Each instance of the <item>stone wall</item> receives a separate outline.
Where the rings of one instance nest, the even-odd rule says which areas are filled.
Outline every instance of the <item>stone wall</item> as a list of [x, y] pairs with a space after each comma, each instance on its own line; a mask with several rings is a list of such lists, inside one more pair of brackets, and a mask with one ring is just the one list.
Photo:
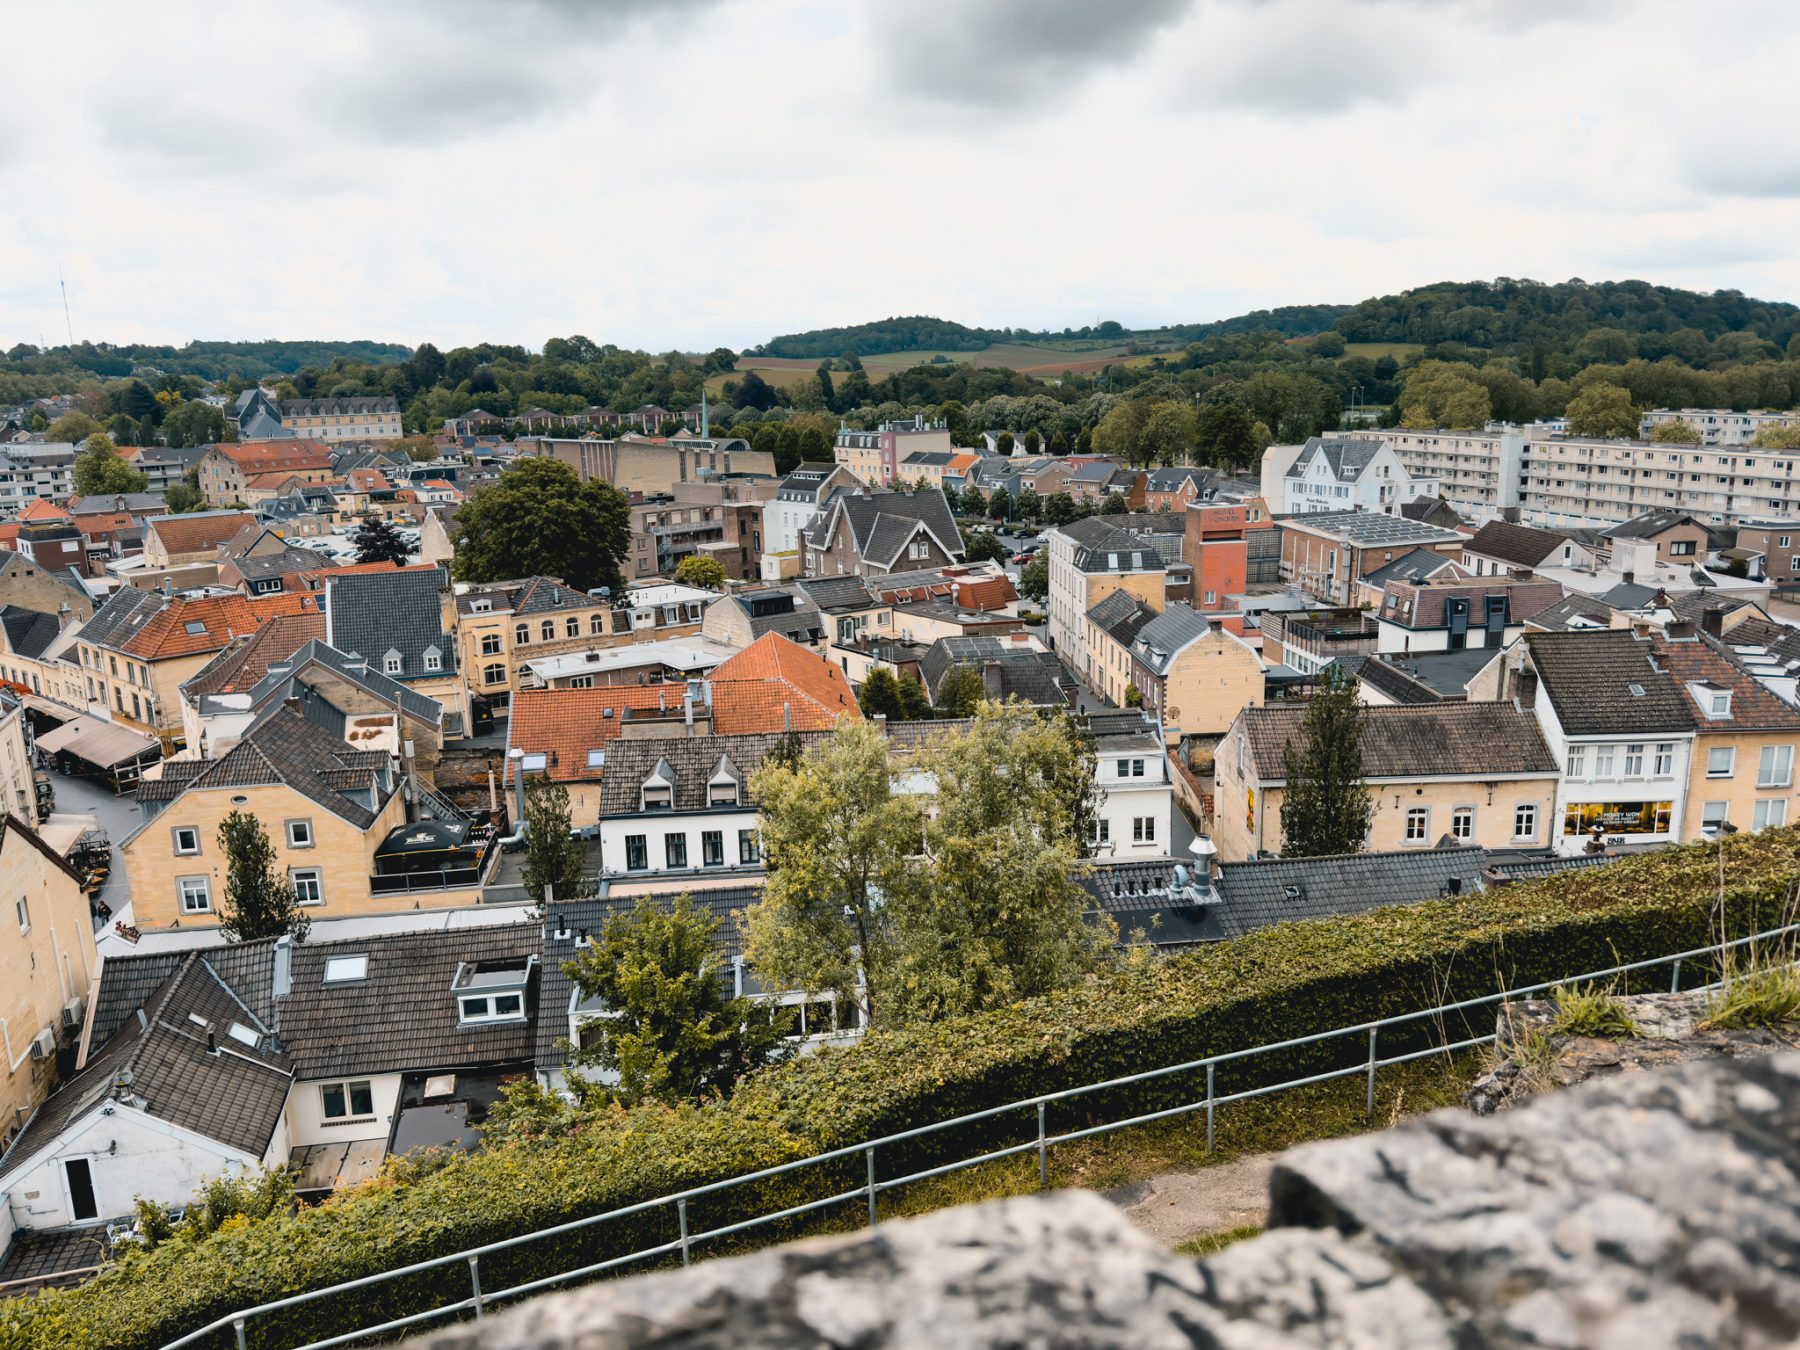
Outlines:
[[1445, 1110], [1377, 1134], [1299, 1147], [1278, 1161], [1271, 1182], [1271, 1231], [1197, 1264], [1153, 1245], [1099, 1197], [1075, 1192], [968, 1207], [677, 1271], [588, 1286], [414, 1342], [438, 1350], [623, 1350], [627, 1347], [1145, 1347], [1616, 1347], [1623, 1349], [1792, 1346], [1800, 1332], [1800, 1052], [1700, 1063], [1595, 1082], [1489, 1118]]

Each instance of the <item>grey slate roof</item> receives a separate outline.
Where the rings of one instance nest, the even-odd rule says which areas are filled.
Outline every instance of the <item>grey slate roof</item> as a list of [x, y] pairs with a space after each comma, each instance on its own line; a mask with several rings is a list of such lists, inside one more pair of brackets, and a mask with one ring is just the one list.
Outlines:
[[84, 640], [96, 645], [119, 648], [168, 603], [170, 598], [157, 591], [125, 586], [117, 588], [83, 625], [81, 635]]
[[[444, 583], [441, 569], [360, 574], [331, 578], [327, 586], [327, 641], [336, 651], [366, 657], [377, 670], [384, 670], [384, 658], [390, 650], [399, 653], [403, 665], [397, 679], [434, 678], [457, 670], [457, 643], [444, 631], [440, 595]], [[441, 663], [436, 672], [425, 669], [424, 653], [435, 646]]]
[[[778, 733], [753, 733], [725, 736], [632, 738], [618, 737], [608, 744], [606, 769], [601, 785], [600, 817], [639, 815], [642, 785], [661, 764], [672, 783], [674, 812], [708, 810], [709, 784], [721, 768], [739, 780], [739, 803], [750, 804], [749, 778], [782, 739]], [[830, 732], [797, 732], [802, 742], [809, 746], [829, 736]]]
[[1110, 593], [1098, 603], [1088, 610], [1086, 617], [1119, 644], [1128, 648], [1144, 625], [1157, 616], [1158, 611], [1125, 590], [1117, 590]]
[[1177, 603], [1170, 605], [1140, 629], [1131, 647], [1134, 657], [1158, 675], [1166, 674], [1175, 656], [1189, 645], [1207, 634], [1211, 626], [1205, 616], [1186, 605]]
[[1621, 582], [1611, 587], [1600, 599], [1614, 609], [1642, 609], [1654, 603], [1660, 593], [1657, 588], [1635, 583]]
[[1222, 908], [1206, 889], [1204, 879], [1196, 880], [1191, 865], [1169, 858], [1114, 862], [1098, 861], [1078, 880], [1094, 900], [1096, 909], [1111, 916], [1117, 924], [1121, 943], [1146, 942], [1156, 948], [1175, 949], [1221, 940], [1228, 935], [1221, 924]]
[[399, 415], [398, 401], [393, 395], [312, 399], [295, 399], [281, 400], [278, 405], [283, 415], [320, 415], [377, 413]]
[[[228, 988], [210, 962], [210, 953], [188, 952], [143, 1003], [141, 1016], [126, 1015], [122, 1027], [84, 1067], [46, 1100], [0, 1162], [0, 1171], [48, 1146], [67, 1126], [107, 1100], [140, 1101], [145, 1112], [220, 1142], [260, 1160], [283, 1115], [292, 1072], [292, 1061], [273, 1047], [267, 1026]], [[233, 1023], [246, 1027], [259, 1038], [254, 1046], [240, 1043], [228, 1034]], [[209, 1032], [217, 1049], [208, 1049]]]
[[1151, 469], [1146, 476], [1146, 491], [1163, 493], [1179, 491], [1186, 482], [1193, 480], [1198, 493], [1204, 493], [1212, 477], [1211, 470], [1192, 466], [1169, 466]]
[[[463, 963], [523, 964], [540, 953], [541, 936], [534, 924], [512, 923], [444, 932], [434, 931], [300, 944], [293, 949], [291, 993], [278, 1000], [277, 1015], [282, 1044], [300, 1079], [337, 1075], [465, 1068], [530, 1062], [536, 1043], [538, 971], [533, 970], [524, 1021], [460, 1026], [452, 982]], [[366, 955], [368, 972], [363, 980], [326, 985], [323, 978], [328, 958], [349, 955]]]
[[4, 627], [11, 650], [19, 656], [35, 659], [39, 657], [61, 631], [57, 616], [13, 605], [0, 606], [0, 626]]
[[1468, 682], [1501, 655], [1501, 648], [1467, 648], [1460, 650], [1386, 654], [1366, 656], [1356, 673], [1357, 677], [1404, 703], [1422, 703], [1466, 698]]
[[[1505, 703], [1445, 703], [1428, 706], [1373, 706], [1362, 709], [1361, 738], [1365, 777], [1371, 780], [1422, 777], [1494, 777], [1558, 773], [1559, 767], [1534, 717]], [[1257, 775], [1267, 782], [1284, 779], [1283, 746], [1303, 743], [1304, 705], [1275, 704], [1244, 709], [1240, 715], [1249, 743]]]
[[1490, 521], [1477, 530], [1465, 546], [1469, 552], [1521, 567], [1533, 568], [1544, 564], [1547, 559], [1559, 554], [1567, 536], [1503, 521]]
[[278, 552], [256, 555], [240, 555], [229, 559], [237, 571], [248, 580], [262, 580], [318, 570], [332, 565], [331, 560], [309, 549], [290, 546]]
[[388, 779], [389, 756], [381, 752], [352, 750], [342, 742], [323, 736], [295, 710], [282, 706], [248, 730], [232, 749], [218, 759], [167, 761], [161, 779], [144, 781], [139, 790], [139, 803], [174, 803], [185, 791], [254, 786], [285, 785], [364, 831], [374, 824], [379, 812], [344, 794], [358, 788], [372, 791], [377, 806], [384, 804], [398, 785]]
[[1039, 708], [1067, 706], [1073, 702], [1077, 691], [1074, 679], [1052, 653], [1020, 648], [988, 633], [937, 639], [920, 659], [920, 675], [935, 699], [948, 675], [959, 666], [970, 666], [982, 674], [987, 698], [998, 700], [1017, 698]]
[[1379, 437], [1345, 437], [1323, 438], [1315, 436], [1309, 439], [1286, 473], [1289, 478], [1302, 478], [1316, 460], [1323, 459], [1334, 478], [1339, 481], [1358, 479], [1379, 451], [1388, 443]]
[[[733, 606], [743, 612], [754, 640], [773, 631], [804, 645], [814, 642], [827, 630], [823, 614], [805, 591], [797, 587], [784, 587], [728, 595], [712, 603], [716, 606]], [[795, 603], [791, 609], [781, 608], [777, 601], [784, 595], [792, 598]]]
[[918, 492], [849, 492], [834, 499], [830, 508], [814, 518], [805, 529], [810, 546], [825, 547], [842, 520], [847, 523], [858, 558], [887, 568], [897, 561], [918, 527], [922, 525], [943, 552], [954, 558], [962, 555], [961, 536], [942, 490], [931, 489]]
[[1455, 560], [1443, 554], [1424, 548], [1414, 548], [1361, 578], [1361, 585], [1383, 588], [1390, 581], [1421, 581], [1447, 569], [1460, 567]]
[[1565, 733], [1574, 736], [1691, 730], [1697, 719], [1685, 691], [1670, 674], [1651, 666], [1651, 644], [1637, 639], [1630, 630], [1608, 630], [1603, 632], [1527, 633], [1525, 637], [1532, 665]]
[[797, 581], [797, 585], [823, 612], [848, 612], [869, 609], [875, 605], [865, 582], [861, 577], [846, 575], [837, 577], [804, 578]]
[[[1129, 517], [1088, 517], [1057, 528], [1075, 542], [1074, 565], [1084, 573], [1159, 570], [1180, 559], [1181, 534], [1149, 528], [1156, 515]], [[1167, 516], [1161, 520], [1181, 523], [1179, 517]]]
[[1651, 538], [1684, 523], [1702, 524], [1684, 510], [1656, 509], [1645, 512], [1622, 523], [1607, 528], [1603, 533], [1610, 538]]
[[1568, 631], [1590, 627], [1607, 627], [1614, 610], [1613, 606], [1596, 597], [1577, 593], [1568, 595], [1526, 620], [1528, 627], [1545, 631]]
[[1221, 899], [1219, 920], [1225, 937], [1235, 937], [1277, 923], [1355, 913], [1388, 905], [1413, 903], [1443, 896], [1453, 882], [1466, 894], [1480, 889], [1488, 854], [1479, 848], [1452, 847], [1295, 859], [1270, 859], [1221, 864], [1216, 884]]
[[307, 642], [289, 657], [271, 665], [261, 680], [251, 688], [249, 695], [251, 708], [262, 708], [291, 696], [301, 698], [326, 698], [306, 681], [307, 667], [317, 664], [374, 697], [434, 726], [443, 724], [443, 707], [438, 701], [421, 694], [382, 674], [365, 661], [356, 661], [315, 638]]

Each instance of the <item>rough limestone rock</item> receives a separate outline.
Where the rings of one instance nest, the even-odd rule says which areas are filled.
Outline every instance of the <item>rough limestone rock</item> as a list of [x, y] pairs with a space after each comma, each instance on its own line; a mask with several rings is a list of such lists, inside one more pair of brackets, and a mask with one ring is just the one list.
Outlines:
[[1492, 1117], [1445, 1110], [1377, 1134], [1305, 1146], [1283, 1155], [1270, 1177], [1270, 1231], [1198, 1264], [1156, 1247], [1101, 1198], [1074, 1192], [974, 1206], [673, 1272], [592, 1285], [425, 1339], [429, 1350], [623, 1350], [627, 1347], [844, 1347], [859, 1350], [985, 1347], [1219, 1347], [1223, 1350], [1386, 1347], [1428, 1350], [1594, 1347], [1598, 1350], [1757, 1350], [1800, 1343], [1800, 1052], [1782, 1052], [1609, 1077]]

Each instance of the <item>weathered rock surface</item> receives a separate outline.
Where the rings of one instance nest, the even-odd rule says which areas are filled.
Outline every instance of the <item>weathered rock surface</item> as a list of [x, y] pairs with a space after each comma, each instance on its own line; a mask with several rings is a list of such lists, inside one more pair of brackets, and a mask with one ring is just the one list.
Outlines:
[[1465, 1104], [1479, 1116], [1507, 1109], [1540, 1093], [1618, 1074], [1667, 1067], [1692, 1060], [1762, 1056], [1800, 1043], [1800, 1027], [1787, 1031], [1760, 1029], [1723, 1030], [1705, 1026], [1711, 997], [1702, 990], [1685, 993], [1620, 996], [1616, 1001], [1632, 1022], [1638, 1035], [1624, 1040], [1554, 1033], [1558, 1005], [1550, 999], [1523, 1000], [1503, 1005], [1496, 1017], [1496, 1048], [1503, 1057], [1464, 1093]]
[[1607, 1350], [1757, 1350], [1800, 1342], [1800, 1053], [1788, 1051], [1607, 1078], [1490, 1118], [1445, 1110], [1375, 1135], [1304, 1146], [1281, 1157], [1270, 1179], [1270, 1232], [1196, 1264], [1154, 1246], [1099, 1197], [1071, 1193], [971, 1207], [675, 1272], [591, 1286], [427, 1339], [432, 1350], [609, 1350], [638, 1347], [1161, 1347], [1579, 1347]]

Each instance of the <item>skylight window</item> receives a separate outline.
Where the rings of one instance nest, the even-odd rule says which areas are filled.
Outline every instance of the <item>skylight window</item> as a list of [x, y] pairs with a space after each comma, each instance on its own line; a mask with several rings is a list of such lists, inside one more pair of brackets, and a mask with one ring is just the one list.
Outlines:
[[1646, 692], [1643, 686], [1637, 683], [1633, 683], [1628, 686], [1628, 690], [1631, 695], [1636, 698], [1642, 698], [1646, 696]]
[[526, 753], [521, 760], [521, 770], [526, 773], [543, 772], [547, 766], [547, 753]]
[[328, 958], [326, 963], [323, 977], [324, 983], [329, 984], [359, 981], [367, 978], [367, 965], [368, 959], [366, 953]]
[[602, 749], [592, 749], [587, 752], [586, 765], [591, 768], [604, 767], [606, 752]]
[[257, 1045], [260, 1038], [257, 1032], [251, 1028], [241, 1023], [233, 1022], [228, 1029], [228, 1035], [240, 1043], [253, 1048]]
[[184, 625], [185, 631], [190, 635], [202, 635], [207, 632], [205, 622], [196, 620], [189, 620]]

